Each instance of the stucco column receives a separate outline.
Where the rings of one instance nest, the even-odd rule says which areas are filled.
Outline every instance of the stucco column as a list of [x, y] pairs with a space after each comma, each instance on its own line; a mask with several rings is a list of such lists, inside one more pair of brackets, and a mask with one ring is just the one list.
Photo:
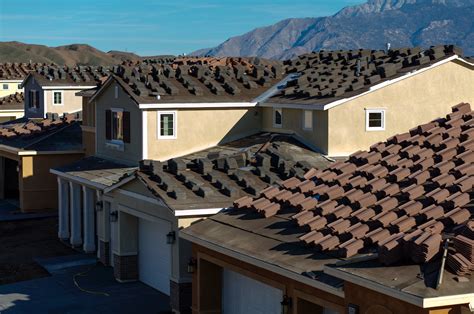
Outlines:
[[81, 209], [81, 185], [71, 182], [70, 183], [70, 202], [71, 214], [70, 212], [71, 218], [71, 233], [70, 242], [73, 247], [81, 246], [83, 242], [82, 239], [82, 225], [81, 218], [82, 220], [81, 214], [82, 210]]
[[83, 248], [85, 252], [94, 252], [96, 247], [95, 242], [95, 190], [87, 187], [83, 187], [83, 206], [84, 238], [84, 244]]
[[57, 182], [58, 180], [58, 199], [59, 211], [58, 213], [59, 217], [59, 221], [58, 236], [61, 240], [65, 240], [69, 239], [70, 235], [69, 228], [69, 216], [70, 209], [69, 211], [70, 206], [69, 197], [69, 185], [68, 181], [58, 177]]

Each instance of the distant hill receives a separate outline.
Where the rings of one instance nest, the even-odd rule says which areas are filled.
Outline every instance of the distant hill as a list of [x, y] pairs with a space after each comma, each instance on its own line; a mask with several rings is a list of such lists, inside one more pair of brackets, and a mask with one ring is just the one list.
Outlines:
[[146, 58], [156, 58], [154, 57], [141, 57], [133, 53], [117, 51], [104, 52], [86, 44], [76, 44], [54, 47], [49, 47], [42, 45], [27, 44], [19, 42], [0, 42], [0, 62], [27, 62], [54, 63], [60, 65], [67, 65], [71, 66], [78, 65], [113, 65], [125, 60], [138, 60]]
[[333, 16], [312, 18], [297, 18], [287, 19], [270, 26], [255, 29], [243, 35], [231, 38], [216, 47], [195, 51], [190, 55], [229, 56], [254, 56], [278, 59], [285, 59], [316, 50], [352, 49], [361, 48], [383, 49], [387, 43], [391, 43], [392, 47], [420, 46], [425, 47], [440, 44], [454, 44], [463, 48], [465, 55], [474, 55], [474, 0], [370, 0], [366, 3], [345, 8]]

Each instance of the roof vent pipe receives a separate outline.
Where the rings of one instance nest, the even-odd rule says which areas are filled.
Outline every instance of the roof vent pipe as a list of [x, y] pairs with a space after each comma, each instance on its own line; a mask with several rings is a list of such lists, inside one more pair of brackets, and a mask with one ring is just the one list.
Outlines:
[[391, 47], [391, 43], [387, 43], [386, 46], [386, 52], [388, 53], [390, 51]]
[[361, 72], [361, 60], [359, 59], [357, 59], [356, 72], [356, 76], [359, 77]]

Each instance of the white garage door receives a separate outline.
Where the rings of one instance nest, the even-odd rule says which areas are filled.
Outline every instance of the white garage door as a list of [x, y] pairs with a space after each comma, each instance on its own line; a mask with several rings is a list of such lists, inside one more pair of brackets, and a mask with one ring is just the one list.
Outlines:
[[255, 280], [232, 271], [225, 269], [223, 271], [223, 284], [222, 309], [224, 314], [281, 314], [281, 302], [283, 298], [282, 290], [278, 289]]
[[139, 219], [139, 236], [138, 240], [139, 244], [138, 248], [139, 280], [167, 295], [171, 294], [170, 293], [171, 257], [171, 245], [166, 243], [166, 236], [170, 229], [170, 223], [165, 221], [154, 222], [143, 219]]

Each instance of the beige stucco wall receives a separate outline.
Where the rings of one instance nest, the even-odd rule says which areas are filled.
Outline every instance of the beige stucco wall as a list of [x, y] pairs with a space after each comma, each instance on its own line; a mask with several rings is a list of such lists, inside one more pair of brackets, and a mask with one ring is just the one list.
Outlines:
[[[0, 80], [0, 98], [3, 97], [19, 92], [23, 92], [23, 89], [18, 87], [22, 82], [22, 80]], [[6, 84], [8, 85], [8, 89], [3, 89], [3, 85]]]
[[[55, 90], [45, 90], [44, 93], [45, 113], [56, 113], [60, 115], [64, 113], [70, 113], [77, 112], [82, 110], [82, 96], [76, 96], [75, 94], [83, 89], [65, 90], [57, 89]], [[63, 92], [63, 105], [53, 105], [53, 91]]]
[[25, 156], [21, 156], [20, 169], [19, 191], [20, 193], [20, 207], [22, 211], [26, 212], [30, 211], [57, 210], [58, 194], [57, 186], [58, 187], [56, 175], [50, 173], [50, 169], [63, 166], [79, 160], [83, 157], [83, 153], [70, 153], [66, 154], [56, 154]]
[[148, 159], [165, 160], [197, 151], [259, 132], [261, 127], [261, 115], [257, 108], [235, 108], [227, 109], [220, 108], [216, 109], [167, 109], [162, 111], [177, 111], [177, 139], [158, 139], [158, 112], [163, 110], [146, 110], [148, 130]]
[[[115, 86], [117, 86], [115, 82], [112, 82], [95, 99], [96, 111], [96, 142], [97, 148], [96, 155], [103, 158], [115, 160], [119, 162], [137, 165], [142, 158], [142, 113], [135, 102], [123, 91], [119, 88], [118, 99], [115, 98]], [[124, 143], [123, 151], [117, 149], [107, 144], [105, 129], [106, 125], [105, 117], [106, 111], [112, 108], [119, 108], [130, 112], [131, 126], [131, 139], [130, 143]]]
[[305, 140], [323, 153], [327, 153], [328, 147], [327, 138], [328, 140], [328, 126], [327, 111], [322, 111], [312, 110], [313, 116], [313, 121], [312, 130], [308, 130], [304, 129], [304, 110], [283, 108], [282, 111], [282, 128], [275, 128], [273, 124], [273, 108], [261, 108], [262, 110], [263, 121], [262, 125], [264, 131], [277, 132], [292, 133]]
[[[366, 149], [375, 142], [382, 141], [395, 134], [405, 132], [418, 125], [428, 122], [433, 119], [444, 116], [451, 111], [451, 107], [461, 102], [470, 102], [474, 107], [474, 71], [472, 66], [462, 65], [456, 61], [444, 64], [400, 81], [336, 107], [329, 109], [328, 115], [329, 131], [329, 146], [328, 155], [333, 156], [344, 156], [361, 149]], [[366, 131], [365, 110], [371, 108], [385, 108], [386, 126], [384, 131]]]

